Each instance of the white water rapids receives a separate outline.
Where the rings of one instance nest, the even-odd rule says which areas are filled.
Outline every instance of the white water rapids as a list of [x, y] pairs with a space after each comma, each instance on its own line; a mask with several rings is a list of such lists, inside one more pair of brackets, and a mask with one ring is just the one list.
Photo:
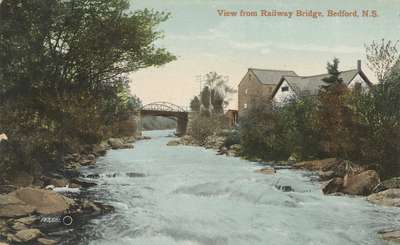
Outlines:
[[[399, 210], [369, 204], [364, 198], [326, 196], [321, 193], [319, 182], [311, 181], [309, 172], [290, 170], [280, 170], [274, 175], [267, 175], [253, 172], [263, 167], [259, 164], [227, 156], [217, 156], [214, 151], [192, 146], [166, 146], [166, 143], [175, 138], [165, 137], [172, 131], [154, 131], [144, 133], [153, 139], [136, 142], [134, 149], [118, 150], [110, 150], [105, 157], [99, 159], [97, 166], [93, 171], [99, 174], [98, 186], [93, 189], [100, 201], [113, 205], [117, 209], [114, 213], [92, 221], [88, 225], [87, 243], [94, 245], [179, 245], [298, 245], [305, 244], [310, 245], [385, 244], [378, 237], [377, 232], [382, 229], [400, 226]], [[279, 181], [280, 185], [289, 185], [294, 188], [294, 192], [283, 192], [275, 188], [274, 184]]]

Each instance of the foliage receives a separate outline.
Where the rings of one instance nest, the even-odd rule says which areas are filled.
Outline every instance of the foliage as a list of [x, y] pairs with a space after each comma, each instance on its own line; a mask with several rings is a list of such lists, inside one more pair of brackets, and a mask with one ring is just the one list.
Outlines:
[[258, 98], [254, 98], [251, 105], [240, 119], [240, 123], [239, 127], [240, 131], [240, 140], [242, 144], [243, 155], [254, 156], [267, 160], [274, 160], [287, 159], [290, 154], [287, 143], [285, 134], [286, 132], [283, 119], [274, 109], [268, 99], [262, 97]]
[[132, 13], [128, 12], [129, 5], [127, 0], [77, 0], [73, 1], [53, 0], [3, 0], [0, 5], [0, 131], [6, 133], [17, 157], [25, 164], [29, 164], [58, 161], [65, 152], [72, 150], [81, 144], [91, 144], [101, 141], [109, 132], [108, 127], [116, 121], [126, 119], [135, 107], [136, 99], [129, 97], [127, 73], [151, 66], [160, 66], [176, 58], [165, 50], [155, 47], [155, 41], [163, 36], [156, 28], [170, 16], [166, 13], [149, 10], [138, 10]]
[[400, 61], [399, 56], [400, 58], [400, 53], [398, 47], [399, 41], [385, 41], [385, 39], [381, 39], [380, 41], [374, 41], [369, 44], [365, 44], [366, 54], [368, 67], [374, 72], [377, 78], [380, 82], [384, 81], [390, 73], [391, 69], [396, 63]]
[[198, 96], [196, 96], [191, 100], [190, 105], [191, 111], [198, 112], [200, 111], [201, 104], [199, 99]]
[[240, 131], [237, 129], [233, 129], [235, 130], [230, 130], [225, 136], [224, 146], [228, 148], [233, 145], [242, 143], [240, 141]]
[[224, 128], [225, 126], [225, 119], [223, 115], [215, 115], [205, 116], [201, 114], [196, 114], [190, 122], [190, 131], [187, 133], [190, 135], [194, 138], [199, 145], [203, 145], [205, 142], [207, 137], [210, 136], [219, 134]]
[[395, 72], [384, 80], [383, 82], [373, 87], [369, 93], [364, 93], [356, 95], [352, 102], [357, 121], [361, 130], [361, 139], [358, 143], [360, 147], [360, 154], [352, 157], [367, 163], [375, 163], [384, 177], [400, 176], [400, 112], [398, 108], [400, 107], [400, 72]]

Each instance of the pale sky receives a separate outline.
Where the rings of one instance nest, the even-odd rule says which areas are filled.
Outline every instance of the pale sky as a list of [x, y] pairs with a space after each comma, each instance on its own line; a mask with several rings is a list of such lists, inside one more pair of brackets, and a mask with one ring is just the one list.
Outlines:
[[[312, 75], [326, 72], [326, 62], [337, 56], [341, 61], [339, 69], [344, 70], [356, 68], [357, 59], [363, 60], [363, 69], [371, 76], [365, 61], [364, 43], [382, 39], [395, 40], [400, 39], [400, 0], [279, 0], [135, 0], [131, 0], [133, 9], [151, 8], [156, 10], [171, 12], [172, 16], [169, 20], [160, 25], [159, 29], [164, 31], [165, 38], [157, 42], [158, 46], [166, 48], [178, 57], [178, 59], [160, 68], [147, 68], [130, 75], [132, 92], [141, 98], [145, 104], [156, 101], [166, 101], [183, 106], [188, 106], [190, 99], [199, 92], [199, 84], [195, 77], [213, 71], [229, 77], [230, 85], [236, 88], [249, 67], [255, 68], [293, 70], [299, 75]], [[315, 19], [308, 17], [220, 17], [217, 11], [222, 9], [231, 11], [250, 10], [255, 11], [268, 10], [287, 11], [306, 10], [321, 11], [325, 14], [328, 9], [337, 10], [358, 10], [360, 16], [363, 10], [377, 10], [379, 18], [354, 18], [326, 17]], [[237, 94], [232, 96], [229, 108], [237, 108]]]

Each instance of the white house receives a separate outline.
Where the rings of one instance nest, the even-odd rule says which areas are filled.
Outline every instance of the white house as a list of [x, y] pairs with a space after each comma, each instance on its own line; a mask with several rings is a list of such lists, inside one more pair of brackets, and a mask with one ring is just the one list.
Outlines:
[[[329, 74], [320, 74], [322, 75], [306, 76], [283, 76], [273, 92], [272, 97], [272, 102], [279, 104], [302, 95], [316, 95], [323, 85], [327, 85], [322, 79], [329, 76]], [[361, 69], [361, 61], [359, 60], [357, 64], [357, 69], [350, 70], [341, 72], [339, 76], [343, 81], [349, 88], [359, 87], [363, 89], [367, 89], [373, 85]]]

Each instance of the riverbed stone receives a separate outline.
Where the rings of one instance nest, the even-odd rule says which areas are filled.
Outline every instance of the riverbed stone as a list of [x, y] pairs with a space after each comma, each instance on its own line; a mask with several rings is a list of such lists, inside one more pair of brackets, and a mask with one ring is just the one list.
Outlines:
[[176, 140], [172, 140], [168, 142], [167, 145], [168, 146], [176, 146], [180, 145], [180, 141]]
[[383, 240], [399, 243], [400, 243], [400, 230], [394, 230], [396, 231], [391, 231], [381, 232], [380, 234]]
[[36, 241], [40, 244], [43, 245], [54, 245], [58, 243], [57, 241], [49, 239], [44, 238], [40, 238]]
[[276, 173], [275, 169], [270, 167], [265, 167], [267, 168], [263, 168], [255, 171], [258, 173], [266, 174], [271, 175]]
[[27, 229], [19, 231], [14, 235], [21, 241], [24, 242], [28, 242], [36, 239], [42, 235], [41, 231], [38, 229]]
[[343, 190], [342, 191], [343, 193], [353, 195], [367, 195], [371, 194], [374, 188], [380, 183], [380, 179], [376, 171], [372, 170], [368, 170], [352, 176], [348, 176], [344, 178]]
[[400, 207], [400, 188], [395, 188], [397, 189], [390, 189], [377, 193], [372, 194], [369, 196], [367, 198], [368, 201], [373, 203], [376, 204], [393, 207]]

